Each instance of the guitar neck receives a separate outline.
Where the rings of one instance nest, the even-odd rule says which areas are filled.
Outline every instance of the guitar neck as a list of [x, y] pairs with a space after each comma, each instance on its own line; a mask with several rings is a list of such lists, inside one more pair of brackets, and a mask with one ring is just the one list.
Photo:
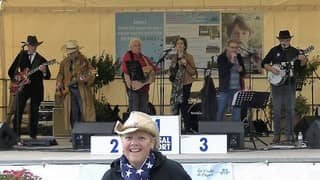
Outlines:
[[39, 70], [39, 65], [37, 68], [30, 70], [27, 74], [27, 76], [29, 76], [33, 74]]
[[[33, 74], [39, 70], [40, 65], [35, 68], [29, 71], [27, 74], [28, 77]], [[40, 64], [42, 65], [46, 65], [46, 66], [56, 63], [56, 60], [54, 59], [52, 60], [51, 60], [47, 62]]]

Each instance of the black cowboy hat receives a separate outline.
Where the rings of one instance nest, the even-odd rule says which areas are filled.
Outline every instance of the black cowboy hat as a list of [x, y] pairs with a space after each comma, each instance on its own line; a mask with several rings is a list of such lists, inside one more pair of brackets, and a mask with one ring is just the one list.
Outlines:
[[44, 42], [42, 41], [38, 42], [37, 37], [35, 36], [28, 35], [27, 37], [27, 41], [25, 42], [21, 42], [26, 44], [29, 45], [34, 46], [38, 46]]
[[294, 36], [291, 36], [289, 31], [287, 30], [283, 30], [279, 32], [279, 36], [276, 38], [281, 39], [289, 39], [293, 37]]

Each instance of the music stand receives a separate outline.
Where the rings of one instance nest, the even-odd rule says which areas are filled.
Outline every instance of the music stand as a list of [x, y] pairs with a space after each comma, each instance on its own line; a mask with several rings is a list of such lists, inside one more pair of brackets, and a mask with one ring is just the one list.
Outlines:
[[268, 144], [259, 138], [256, 134], [255, 128], [254, 128], [252, 120], [251, 108], [265, 108], [269, 98], [269, 92], [246, 91], [245, 91], [238, 91], [234, 96], [233, 98], [232, 105], [238, 107], [247, 107], [248, 109], [248, 115], [249, 133], [250, 140], [253, 144], [255, 149], [257, 149], [256, 146], [255, 139], [259, 141], [266, 146], [268, 145]]

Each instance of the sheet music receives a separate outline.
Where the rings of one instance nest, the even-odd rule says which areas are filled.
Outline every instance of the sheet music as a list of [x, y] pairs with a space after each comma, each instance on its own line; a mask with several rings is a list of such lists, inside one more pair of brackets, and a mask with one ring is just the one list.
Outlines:
[[258, 108], [265, 107], [267, 102], [269, 98], [269, 92], [265, 92], [249, 91], [242, 91], [242, 90], [235, 93], [232, 102], [232, 106], [245, 106], [249, 107]]
[[243, 105], [248, 106], [252, 100], [254, 92], [255, 91], [239, 91], [235, 93], [232, 101], [232, 106], [238, 106]]

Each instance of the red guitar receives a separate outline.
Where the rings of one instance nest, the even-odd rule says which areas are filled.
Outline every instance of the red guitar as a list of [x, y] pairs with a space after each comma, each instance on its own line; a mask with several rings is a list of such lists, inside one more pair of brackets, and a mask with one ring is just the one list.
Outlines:
[[[25, 85], [29, 83], [30, 83], [29, 77], [33, 74], [38, 71], [40, 66], [37, 67], [29, 71], [29, 68], [27, 68], [23, 71], [20, 72], [15, 75], [15, 80], [11, 82], [10, 87], [10, 94], [11, 92], [14, 96], [15, 95], [19, 92], [21, 92]], [[40, 65], [51, 65], [56, 63], [56, 60], [54, 59], [52, 60], [51, 60]]]

